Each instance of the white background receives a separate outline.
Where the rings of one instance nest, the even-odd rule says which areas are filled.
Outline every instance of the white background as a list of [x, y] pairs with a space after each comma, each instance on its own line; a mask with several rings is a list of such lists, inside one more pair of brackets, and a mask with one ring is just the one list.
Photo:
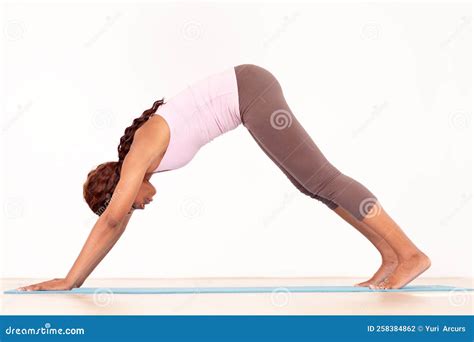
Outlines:
[[[471, 11], [469, 4], [219, 4], [90, 4], [5, 5], [2, 9], [1, 139], [2, 143], [1, 253], [3, 277], [62, 277], [68, 272], [96, 219], [82, 198], [82, 187], [88, 171], [100, 163], [116, 159], [116, 148], [125, 128], [157, 99], [169, 97], [193, 81], [233, 65], [251, 63], [265, 67], [279, 79], [291, 109], [330, 161], [343, 172], [361, 182], [378, 197], [385, 209], [432, 260], [432, 267], [425, 276], [472, 276], [471, 159]], [[206, 145], [185, 168], [151, 177], [158, 192], [153, 203], [143, 211], [136, 211], [123, 237], [91, 276], [95, 277], [301, 276], [370, 276], [380, 264], [379, 254], [363, 236], [321, 203], [299, 193], [257, 146], [243, 125]]]

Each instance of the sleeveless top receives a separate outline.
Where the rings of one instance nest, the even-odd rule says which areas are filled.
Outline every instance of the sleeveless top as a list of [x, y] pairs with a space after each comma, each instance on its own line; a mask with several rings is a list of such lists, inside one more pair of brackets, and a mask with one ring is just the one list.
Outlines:
[[242, 123], [240, 115], [237, 81], [234, 68], [231, 67], [188, 85], [188, 87], [172, 97], [157, 109], [157, 114], [163, 117], [170, 129], [170, 141], [163, 158], [153, 173], [166, 171], [180, 168], [189, 163], [201, 147], [220, 135], [237, 127]]

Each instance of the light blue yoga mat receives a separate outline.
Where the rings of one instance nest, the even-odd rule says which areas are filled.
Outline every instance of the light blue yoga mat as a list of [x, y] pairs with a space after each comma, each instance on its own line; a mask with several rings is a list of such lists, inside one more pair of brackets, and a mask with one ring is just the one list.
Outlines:
[[88, 294], [103, 293], [126, 294], [185, 294], [208, 293], [269, 293], [278, 292], [299, 293], [350, 292], [421, 292], [428, 291], [432, 292], [447, 291], [473, 291], [474, 289], [468, 288], [460, 288], [451, 286], [439, 285], [425, 285], [411, 286], [409, 285], [401, 289], [391, 289], [385, 290], [381, 289], [373, 290], [367, 287], [343, 286], [295, 286], [263, 287], [194, 287], [154, 288], [109, 288], [105, 287], [101, 288], [76, 288], [69, 291], [24, 291], [10, 290], [3, 292], [6, 294]]

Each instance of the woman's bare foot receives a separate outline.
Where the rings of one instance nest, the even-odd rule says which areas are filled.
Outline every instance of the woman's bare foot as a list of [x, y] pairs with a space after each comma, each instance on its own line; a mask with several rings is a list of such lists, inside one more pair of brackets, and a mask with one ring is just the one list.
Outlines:
[[415, 254], [408, 258], [404, 259], [399, 258], [399, 263], [395, 271], [384, 280], [376, 285], [369, 285], [373, 289], [398, 289], [403, 287], [409, 283], [416, 278], [425, 271], [431, 266], [431, 262], [429, 258], [424, 253], [420, 252]]
[[384, 258], [380, 267], [374, 275], [368, 280], [354, 285], [358, 287], [368, 287], [377, 285], [385, 279], [394, 272], [398, 265], [398, 259], [396, 256], [389, 258]]

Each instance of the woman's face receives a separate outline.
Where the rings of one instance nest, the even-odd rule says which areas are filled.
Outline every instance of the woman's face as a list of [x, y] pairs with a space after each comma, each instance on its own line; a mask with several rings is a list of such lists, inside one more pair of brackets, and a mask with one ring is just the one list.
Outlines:
[[149, 204], [153, 199], [153, 197], [156, 193], [156, 190], [152, 184], [146, 179], [144, 179], [138, 193], [136, 198], [132, 206], [135, 209], [144, 209], [145, 205]]

